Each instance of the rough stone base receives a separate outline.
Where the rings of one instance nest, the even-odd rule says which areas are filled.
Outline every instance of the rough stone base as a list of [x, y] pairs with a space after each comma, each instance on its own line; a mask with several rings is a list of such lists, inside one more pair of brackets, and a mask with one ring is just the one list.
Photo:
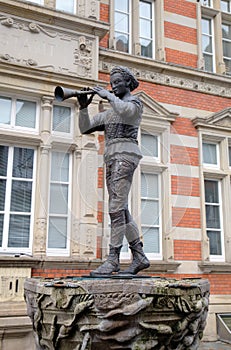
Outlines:
[[35, 333], [37, 348], [39, 350], [49, 349], [66, 350], [120, 350], [158, 350], [189, 350], [198, 349], [205, 327], [209, 301], [209, 284], [207, 280], [201, 279], [184, 279], [180, 280], [155, 278], [135, 278], [87, 278], [45, 279], [34, 278], [25, 280], [25, 297], [28, 309], [28, 314], [32, 320]]

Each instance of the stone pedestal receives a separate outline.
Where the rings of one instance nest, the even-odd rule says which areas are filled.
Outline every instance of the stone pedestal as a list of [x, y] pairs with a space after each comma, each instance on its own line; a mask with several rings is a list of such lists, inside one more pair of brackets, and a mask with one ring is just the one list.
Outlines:
[[185, 279], [179, 280], [154, 277], [142, 277], [124, 278], [119, 276], [110, 278], [92, 278], [88, 277], [57, 279], [45, 279], [35, 278], [27, 279], [25, 283], [25, 298], [27, 303], [28, 313], [33, 323], [36, 344], [38, 350], [46, 349], [69, 350], [152, 350], [172, 350], [197, 349], [205, 327], [209, 300], [209, 284], [207, 280], [201, 279]]

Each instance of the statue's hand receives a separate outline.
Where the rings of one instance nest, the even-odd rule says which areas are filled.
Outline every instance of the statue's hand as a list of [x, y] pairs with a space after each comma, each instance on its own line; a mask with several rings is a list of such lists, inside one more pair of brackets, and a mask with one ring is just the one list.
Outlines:
[[[90, 103], [91, 103], [94, 96], [94, 94], [91, 94], [89, 98], [87, 94], [81, 94], [77, 95], [77, 98], [79, 103], [80, 109], [84, 109], [87, 108]], [[90, 90], [89, 88], [86, 88], [82, 89], [82, 91], [86, 91]]]
[[110, 94], [111, 95], [109, 91], [99, 86], [96, 86], [95, 88], [94, 86], [92, 90], [96, 93], [102, 98], [105, 99], [109, 99]]

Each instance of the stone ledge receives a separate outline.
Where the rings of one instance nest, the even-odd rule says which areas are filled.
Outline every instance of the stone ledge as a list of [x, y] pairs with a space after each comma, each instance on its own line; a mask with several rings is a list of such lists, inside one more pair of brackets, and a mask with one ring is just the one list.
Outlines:
[[199, 268], [204, 272], [202, 273], [231, 273], [231, 263], [212, 262], [203, 262], [198, 264]]
[[[38, 258], [26, 256], [0, 256], [0, 263], [2, 267], [26, 267], [30, 268], [51, 269], [72, 269], [87, 270], [91, 270], [95, 269], [102, 264], [102, 260], [87, 261], [83, 261], [73, 258], [65, 258], [61, 257], [57, 258], [53, 258], [49, 257], [45, 258]], [[149, 269], [144, 272], [151, 274], [161, 272], [166, 272], [171, 273], [175, 271], [179, 267], [180, 263], [172, 261], [151, 261], [151, 265]], [[127, 268], [131, 261], [121, 261], [121, 269]]]

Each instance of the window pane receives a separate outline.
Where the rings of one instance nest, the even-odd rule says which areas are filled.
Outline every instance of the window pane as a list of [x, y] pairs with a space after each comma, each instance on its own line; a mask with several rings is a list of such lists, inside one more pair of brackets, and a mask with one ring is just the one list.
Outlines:
[[224, 39], [228, 39], [231, 40], [231, 27], [230, 25], [222, 24], [222, 36]]
[[141, 54], [142, 56], [151, 58], [153, 53], [152, 41], [143, 39], [140, 39], [141, 49]]
[[129, 44], [129, 39], [128, 35], [121, 34], [119, 33], [115, 33], [116, 43], [116, 50], [124, 52], [128, 52]]
[[140, 1], [140, 17], [143, 17], [151, 19], [152, 17], [152, 6], [150, 2]]
[[13, 181], [12, 185], [11, 204], [11, 211], [22, 212], [30, 212], [31, 210], [31, 206], [32, 186], [32, 182], [20, 181]]
[[211, 27], [211, 20], [209, 19], [204, 19], [203, 17], [202, 22], [202, 32], [203, 34], [207, 34], [211, 35], [212, 32]]
[[52, 184], [51, 183], [50, 194], [50, 213], [55, 214], [66, 214], [68, 209], [68, 185]]
[[203, 6], [207, 6], [211, 7], [212, 5], [212, 0], [200, 0], [200, 1]]
[[70, 133], [71, 117], [71, 108], [67, 107], [59, 106], [54, 106], [53, 113], [53, 121], [52, 130], [55, 131], [61, 132]]
[[68, 182], [69, 176], [69, 155], [68, 153], [58, 152], [52, 152], [51, 172], [51, 181], [55, 181]]
[[158, 182], [158, 175], [154, 174], [141, 173], [141, 197], [149, 198], [153, 198], [154, 199], [159, 197]]
[[23, 247], [28, 248], [29, 246], [29, 242], [30, 222], [30, 216], [22, 215], [10, 215], [9, 235], [8, 242], [8, 247]]
[[56, 0], [56, 9], [59, 10], [67, 12], [74, 13], [74, 0]]
[[230, 57], [231, 59], [231, 41], [223, 41], [223, 54], [224, 56], [229, 58]]
[[129, 6], [129, 0], [115, 0], [115, 10], [118, 10], [124, 12], [128, 12]]
[[3, 214], [0, 214], [0, 248], [2, 245], [3, 231], [4, 216]]
[[141, 207], [141, 217], [142, 225], [158, 225], [159, 223], [159, 203], [158, 201], [150, 200], [142, 200]]
[[203, 36], [202, 39], [202, 48], [203, 52], [210, 53], [212, 53], [212, 38], [207, 36]]
[[219, 182], [215, 181], [205, 180], [205, 202], [208, 203], [219, 203], [218, 183]]
[[217, 163], [218, 165], [217, 156], [217, 145], [215, 144], [203, 143], [202, 148], [203, 146], [203, 163], [212, 164], [216, 165]]
[[8, 155], [8, 147], [6, 146], [0, 146], [0, 176], [5, 176], [7, 175], [7, 171]]
[[221, 242], [221, 234], [220, 232], [212, 231], [207, 231], [207, 235], [209, 239], [210, 253], [212, 255], [222, 255]]
[[213, 70], [213, 57], [210, 55], [208, 55], [204, 54], [205, 70], [205, 71], [209, 71], [212, 72]]
[[6, 184], [6, 180], [0, 179], [0, 211], [4, 211], [5, 205], [5, 200]]
[[65, 218], [60, 218], [50, 217], [49, 224], [48, 246], [48, 248], [57, 248], [64, 249], [66, 248], [67, 232], [67, 219]]
[[140, 19], [140, 36], [146, 38], [152, 38], [152, 22], [149, 21], [144, 19]]
[[21, 148], [17, 148], [17, 146], [14, 150], [13, 170], [13, 175], [14, 177], [23, 178], [27, 178], [32, 179], [33, 173], [33, 163], [34, 151], [31, 149]]
[[35, 128], [36, 120], [36, 103], [34, 102], [19, 100], [17, 100], [16, 105], [16, 126], [26, 127], [31, 128]]
[[207, 228], [213, 228], [220, 229], [220, 219], [219, 210], [219, 206], [206, 205], [206, 216]]
[[11, 116], [11, 100], [10, 98], [0, 97], [0, 122], [1, 124], [5, 124], [9, 125], [10, 124]]
[[231, 74], [231, 60], [224, 59], [224, 61], [226, 68], [226, 74]]
[[230, 1], [228, 0], [221, 0], [221, 11], [226, 12], [230, 12]]
[[116, 13], [115, 14], [115, 30], [126, 33], [130, 32], [129, 31], [129, 19], [127, 15], [126, 14]]
[[158, 157], [158, 137], [154, 135], [146, 134], [141, 134], [141, 151], [143, 155], [143, 156], [147, 156]]
[[145, 253], [159, 253], [160, 249], [159, 244], [159, 229], [157, 228], [147, 228], [143, 227], [142, 229], [142, 233], [143, 239], [144, 249]]

